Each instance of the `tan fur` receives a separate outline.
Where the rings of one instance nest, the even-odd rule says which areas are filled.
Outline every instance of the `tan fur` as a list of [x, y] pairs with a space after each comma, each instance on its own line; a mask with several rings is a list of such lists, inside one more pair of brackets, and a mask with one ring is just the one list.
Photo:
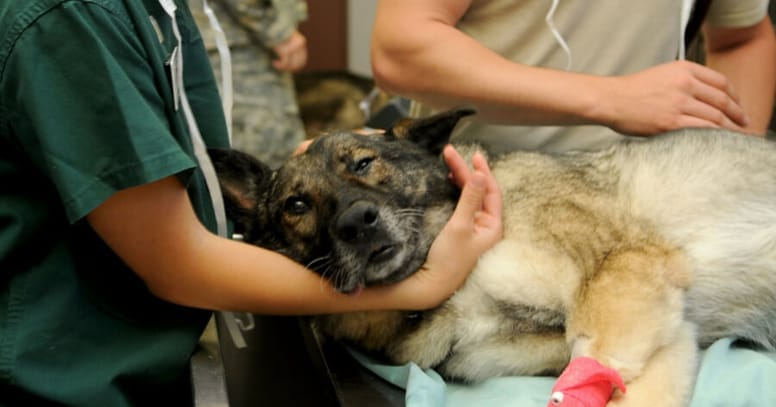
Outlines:
[[[334, 130], [355, 129], [364, 126], [368, 118], [366, 114], [373, 114], [386, 105], [392, 96], [380, 90], [369, 100], [371, 91], [376, 90], [373, 79], [345, 71], [310, 71], [295, 74], [294, 79], [297, 101], [308, 138], [314, 138], [323, 133]], [[363, 111], [360, 104], [368, 99], [370, 103], [368, 112]]]
[[[759, 185], [754, 188], [739, 185], [740, 180], [767, 176], [772, 184], [776, 159], [747, 149], [751, 160], [766, 159], [771, 167], [756, 165], [764, 173], [726, 174], [701, 162], [717, 163], [731, 159], [723, 146], [696, 156], [691, 150], [696, 147], [709, 148], [697, 137], [716, 137], [689, 134], [684, 142], [672, 143], [672, 148], [685, 149], [687, 157], [673, 156], [701, 166], [675, 176], [702, 177], [688, 185], [671, 174], [678, 162], [662, 162], [659, 156], [643, 155], [633, 165], [630, 147], [564, 160], [531, 153], [518, 153], [493, 161], [494, 173], [505, 193], [505, 240], [483, 256], [466, 285], [441, 308], [427, 317], [432, 320], [413, 331], [394, 331], [396, 342], [385, 347], [396, 363], [412, 361], [423, 367], [436, 367], [445, 375], [474, 381], [500, 374], [536, 374], [561, 371], [570, 357], [588, 356], [616, 369], [628, 384], [629, 394], [615, 396], [612, 406], [682, 406], [688, 401], [697, 357], [695, 323], [709, 324], [703, 321], [687, 322], [685, 311], [687, 293], [697, 273], [708, 279], [698, 267], [707, 260], [694, 258], [700, 251], [683, 251], [705, 237], [678, 230], [684, 217], [702, 227], [724, 222], [725, 213], [712, 208], [714, 203], [729, 209], [726, 187], [743, 194], [766, 194], [750, 218], [768, 223], [767, 230], [775, 232], [776, 211], [760, 205], [776, 197], [776, 187]], [[489, 301], [529, 305], [563, 313], [566, 331], [525, 333], [510, 338], [504, 337]], [[749, 253], [760, 257], [747, 266], [772, 286], [767, 287], [754, 280], [755, 290], [763, 295], [776, 295], [776, 262], [772, 251]], [[733, 303], [721, 303], [705, 291], [693, 297], [703, 306], [738, 314]], [[775, 307], [773, 298], [766, 303], [748, 305], [773, 316]], [[759, 244], [774, 248], [776, 236], [768, 235]], [[740, 148], [744, 140], [733, 139], [729, 147]], [[739, 198], [747, 206], [753, 197]], [[774, 153], [773, 145], [760, 146]], [[716, 244], [714, 235], [709, 237], [708, 244]], [[765, 330], [773, 335], [773, 325]], [[640, 148], [634, 143], [633, 154]]]
[[404, 313], [393, 311], [356, 312], [331, 316], [327, 318], [318, 320], [318, 329], [335, 334], [332, 339], [347, 339], [356, 341], [364, 349], [371, 351], [381, 350], [389, 346], [396, 332], [401, 329], [405, 318]]
[[[559, 373], [572, 357], [589, 356], [617, 370], [629, 386], [627, 394], [615, 394], [610, 406], [677, 407], [685, 405], [691, 393], [698, 349], [724, 336], [736, 336], [760, 348], [776, 350], [776, 144], [727, 131], [695, 129], [658, 136], [642, 142], [622, 142], [605, 151], [551, 155], [522, 151], [489, 159], [504, 196], [504, 239], [482, 256], [464, 286], [439, 308], [422, 312], [371, 312], [316, 317], [317, 327], [325, 334], [383, 354], [394, 363], [414, 362], [424, 368], [435, 368], [445, 377], [474, 382], [495, 376]], [[391, 283], [418, 269], [433, 239], [451, 213], [455, 199], [437, 155], [453, 124], [467, 111], [402, 123], [383, 138], [340, 134], [317, 140], [305, 155], [293, 158], [272, 176], [268, 193], [253, 206], [258, 216], [282, 220], [261, 225], [262, 235], [249, 239], [309, 264], [342, 291], [352, 292], [365, 284]], [[287, 212], [281, 208], [293, 197], [304, 197], [308, 210]], [[469, 155], [474, 149], [458, 146]]]

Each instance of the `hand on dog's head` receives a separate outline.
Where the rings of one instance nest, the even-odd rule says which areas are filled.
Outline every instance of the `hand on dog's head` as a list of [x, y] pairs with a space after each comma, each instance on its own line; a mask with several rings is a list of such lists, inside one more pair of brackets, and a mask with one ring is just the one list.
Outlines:
[[244, 235], [245, 241], [278, 251], [332, 279], [334, 286], [344, 292], [356, 291], [364, 285], [392, 283], [407, 277], [422, 265], [429, 246], [452, 212], [459, 191], [447, 181], [447, 172], [441, 154], [458, 120], [476, 112], [469, 108], [447, 111], [427, 118], [402, 120], [382, 135], [367, 136], [346, 132], [332, 133], [319, 137], [301, 154], [291, 157], [278, 169], [272, 170], [251, 156], [234, 150], [211, 150], [210, 154], [219, 177], [228, 216], [234, 223], [235, 231]]

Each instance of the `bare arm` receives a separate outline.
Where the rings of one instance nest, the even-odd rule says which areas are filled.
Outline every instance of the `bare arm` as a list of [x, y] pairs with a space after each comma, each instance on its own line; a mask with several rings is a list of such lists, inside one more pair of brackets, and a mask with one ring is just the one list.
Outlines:
[[480, 254], [501, 238], [501, 195], [483, 159], [479, 161], [474, 174], [469, 174], [459, 157], [452, 157], [452, 166], [457, 168], [457, 179], [467, 183], [453, 218], [435, 241], [423, 270], [396, 286], [366, 289], [359, 296], [349, 296], [338, 293], [315, 273], [276, 253], [243, 243], [222, 238], [208, 231], [197, 219], [184, 188], [176, 177], [169, 177], [156, 182], [118, 192], [87, 216], [88, 222], [107, 243], [144, 281], [153, 293], [163, 299], [183, 305], [218, 310], [243, 311], [270, 314], [308, 314], [377, 309], [421, 309], [435, 306], [452, 294], [464, 281]]
[[699, 126], [739, 128], [747, 123], [746, 115], [738, 104], [736, 95], [723, 76], [706, 67], [682, 61], [659, 66], [637, 74], [618, 77], [602, 77], [529, 66], [510, 61], [492, 52], [454, 27], [469, 6], [471, 0], [380, 0], [372, 40], [372, 62], [375, 79], [383, 89], [410, 97], [440, 109], [467, 103], [477, 105], [480, 120], [506, 124], [555, 125], [601, 124], [627, 134], [648, 135], [678, 127]]
[[708, 66], [724, 74], [737, 90], [741, 98], [741, 104], [748, 113], [751, 120], [745, 130], [757, 134], [764, 135], [770, 121], [776, 88], [776, 41], [771, 20], [767, 16], [761, 22], [751, 27], [741, 28], [728, 28], [705, 25], [704, 32], [706, 43], [706, 60]]

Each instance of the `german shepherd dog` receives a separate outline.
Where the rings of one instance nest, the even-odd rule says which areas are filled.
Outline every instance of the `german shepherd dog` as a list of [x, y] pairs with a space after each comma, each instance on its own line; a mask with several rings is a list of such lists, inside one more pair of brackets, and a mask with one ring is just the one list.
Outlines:
[[[616, 370], [628, 385], [627, 394], [616, 393], [609, 405], [665, 407], [686, 405], [693, 386], [698, 349], [725, 335], [766, 350], [776, 350], [776, 143], [723, 130], [687, 129], [639, 141], [623, 141], [606, 150], [553, 155], [518, 151], [489, 159], [504, 196], [504, 239], [483, 255], [464, 286], [439, 308], [415, 313], [394, 311], [354, 313], [316, 317], [317, 328], [326, 334], [382, 354], [397, 364], [413, 361], [423, 368], [434, 368], [448, 378], [472, 382], [499, 375], [531, 375], [561, 372], [573, 357], [588, 356]], [[395, 283], [421, 267], [431, 243], [453, 211], [459, 192], [446, 178], [448, 171], [440, 155], [455, 123], [472, 109], [456, 109], [423, 119], [403, 121], [380, 137], [337, 132], [317, 138], [305, 153], [294, 157], [275, 171], [236, 151], [211, 151], [223, 187], [229, 215], [246, 241], [280, 252], [318, 272], [342, 292], [355, 292], [364, 286]], [[462, 153], [476, 147], [457, 146]]]
[[391, 95], [376, 88], [373, 79], [351, 72], [334, 70], [332, 71], [307, 71], [294, 74], [294, 85], [301, 118], [304, 123], [308, 138], [313, 138], [323, 132], [334, 130], [349, 130], [364, 127], [371, 116], [378, 113], [391, 100]]

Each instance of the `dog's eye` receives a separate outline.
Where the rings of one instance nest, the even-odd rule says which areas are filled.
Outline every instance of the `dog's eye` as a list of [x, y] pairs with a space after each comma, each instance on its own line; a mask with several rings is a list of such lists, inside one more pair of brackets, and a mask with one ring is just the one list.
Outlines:
[[283, 208], [284, 212], [289, 213], [295, 215], [300, 215], [304, 214], [309, 211], [310, 207], [308, 203], [305, 199], [298, 197], [289, 197], [285, 202]]
[[364, 175], [368, 171], [370, 167], [372, 162], [374, 161], [374, 157], [367, 157], [361, 159], [356, 162], [352, 169], [355, 174], [360, 175]]

